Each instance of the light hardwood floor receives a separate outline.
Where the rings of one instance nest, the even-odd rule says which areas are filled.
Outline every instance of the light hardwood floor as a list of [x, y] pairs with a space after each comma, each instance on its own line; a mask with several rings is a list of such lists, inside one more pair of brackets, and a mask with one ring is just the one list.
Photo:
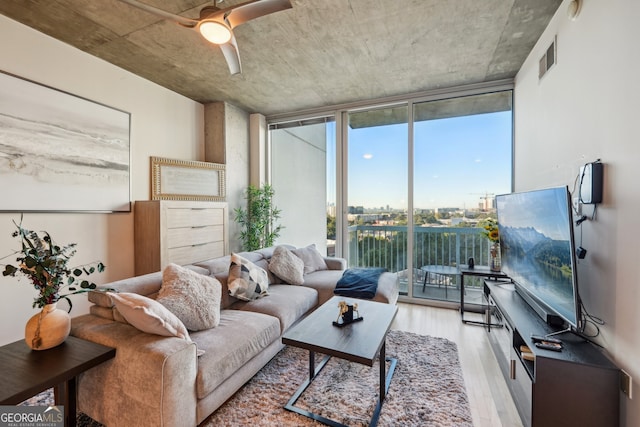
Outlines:
[[403, 303], [398, 303], [399, 310], [391, 328], [393, 329], [446, 338], [456, 343], [458, 347], [459, 356], [469, 400], [474, 427], [523, 427], [520, 419], [490, 346], [485, 330], [482, 327], [461, 323], [459, 311], [455, 310]]

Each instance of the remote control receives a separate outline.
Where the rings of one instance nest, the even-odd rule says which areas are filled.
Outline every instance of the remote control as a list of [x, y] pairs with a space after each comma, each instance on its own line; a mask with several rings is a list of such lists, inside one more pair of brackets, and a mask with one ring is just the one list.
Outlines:
[[551, 343], [562, 344], [562, 341], [556, 338], [536, 335], [531, 335], [531, 339], [535, 342], [545, 341]]
[[560, 351], [562, 350], [562, 346], [558, 343], [554, 343], [536, 342], [535, 345], [538, 348], [550, 350], [555, 351]]

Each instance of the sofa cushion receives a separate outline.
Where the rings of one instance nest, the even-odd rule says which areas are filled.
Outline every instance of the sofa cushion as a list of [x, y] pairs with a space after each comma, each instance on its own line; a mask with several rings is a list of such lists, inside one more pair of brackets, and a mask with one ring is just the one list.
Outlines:
[[[109, 308], [113, 307], [114, 303], [106, 293], [108, 291], [136, 293], [154, 299], [156, 298], [162, 284], [162, 271], [156, 272], [134, 277], [124, 279], [116, 281], [100, 286], [95, 290], [89, 291], [87, 295], [89, 301], [99, 306]], [[209, 269], [193, 265], [186, 265], [185, 268], [200, 274], [209, 275]], [[228, 262], [226, 265], [228, 270]]]
[[195, 331], [212, 328], [218, 325], [220, 318], [221, 284], [213, 277], [197, 273], [175, 264], [171, 263], [163, 270], [163, 283], [158, 295], [157, 301], [166, 307], [182, 321], [188, 330]]
[[109, 295], [119, 313], [125, 318], [128, 323], [141, 331], [162, 336], [173, 336], [182, 338], [190, 342], [192, 341], [186, 328], [179, 318], [177, 317], [161, 304], [154, 300], [134, 293], [111, 293], [110, 291]]
[[334, 291], [337, 281], [343, 276], [343, 271], [339, 270], [320, 270], [309, 274], [305, 275], [305, 281], [303, 286], [313, 288], [318, 292], [318, 304], [320, 305], [327, 301], [334, 296]]
[[287, 283], [294, 285], [301, 285], [304, 281], [304, 261], [300, 258], [292, 253], [290, 250], [283, 246], [279, 246], [275, 248], [272, 256], [269, 261], [268, 266], [269, 270]]
[[232, 306], [233, 309], [267, 314], [278, 318], [280, 322], [280, 327], [282, 333], [301, 318], [309, 311], [318, 305], [318, 294], [316, 290], [302, 286], [276, 285], [272, 285], [269, 289], [269, 297], [249, 302], [240, 301]]
[[232, 254], [230, 263], [228, 283], [228, 287], [230, 295], [242, 300], [250, 301], [259, 298], [268, 294], [268, 288], [269, 282], [267, 274], [265, 270], [247, 259], [237, 254]]
[[196, 381], [196, 392], [199, 399], [206, 396], [238, 370], [246, 363], [275, 341], [280, 339], [280, 325], [277, 318], [265, 314], [236, 310], [222, 310], [220, 323], [217, 328], [192, 333], [191, 336], [200, 348], [206, 353], [198, 359], [198, 369]]
[[308, 274], [320, 270], [326, 270], [327, 266], [324, 259], [322, 255], [316, 248], [315, 244], [312, 244], [306, 247], [295, 249], [292, 252], [297, 256], [303, 260], [304, 264], [304, 274]]

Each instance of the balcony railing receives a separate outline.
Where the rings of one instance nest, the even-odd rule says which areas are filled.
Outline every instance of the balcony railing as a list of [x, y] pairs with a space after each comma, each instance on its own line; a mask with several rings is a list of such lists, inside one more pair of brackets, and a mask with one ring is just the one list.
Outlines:
[[[457, 267], [468, 262], [469, 257], [473, 257], [476, 265], [488, 265], [490, 246], [490, 242], [481, 234], [483, 229], [476, 227], [414, 227], [413, 260], [413, 269], [410, 275], [408, 269], [407, 226], [397, 226], [357, 225], [348, 227], [349, 237], [349, 252], [348, 261], [350, 267], [383, 267], [390, 271], [399, 273], [401, 294], [408, 294], [409, 281], [413, 282], [414, 296], [420, 298], [444, 299], [454, 301], [459, 300], [459, 292], [449, 292], [447, 287], [458, 286], [459, 275], [439, 277], [437, 281], [432, 281], [430, 276], [425, 277], [425, 271], [420, 268], [426, 266], [444, 266]], [[471, 281], [470, 288], [481, 286]]]

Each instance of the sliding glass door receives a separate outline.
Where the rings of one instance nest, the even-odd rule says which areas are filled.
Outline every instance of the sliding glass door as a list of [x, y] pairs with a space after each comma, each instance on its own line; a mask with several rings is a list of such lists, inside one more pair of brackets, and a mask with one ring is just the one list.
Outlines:
[[406, 271], [407, 256], [406, 239], [408, 180], [407, 162], [408, 158], [408, 106], [404, 105], [348, 113], [347, 186], [348, 260], [349, 266], [377, 266], [384, 267], [391, 271]]
[[[488, 265], [489, 241], [480, 234], [482, 220], [495, 217], [495, 195], [511, 192], [512, 134], [511, 91], [499, 92], [417, 103], [414, 106], [413, 167], [413, 262], [415, 274], [412, 291], [412, 297], [452, 301], [459, 301], [459, 266], [472, 258], [477, 265]], [[474, 299], [470, 295], [466, 301]], [[479, 291], [473, 295], [479, 297]]]

